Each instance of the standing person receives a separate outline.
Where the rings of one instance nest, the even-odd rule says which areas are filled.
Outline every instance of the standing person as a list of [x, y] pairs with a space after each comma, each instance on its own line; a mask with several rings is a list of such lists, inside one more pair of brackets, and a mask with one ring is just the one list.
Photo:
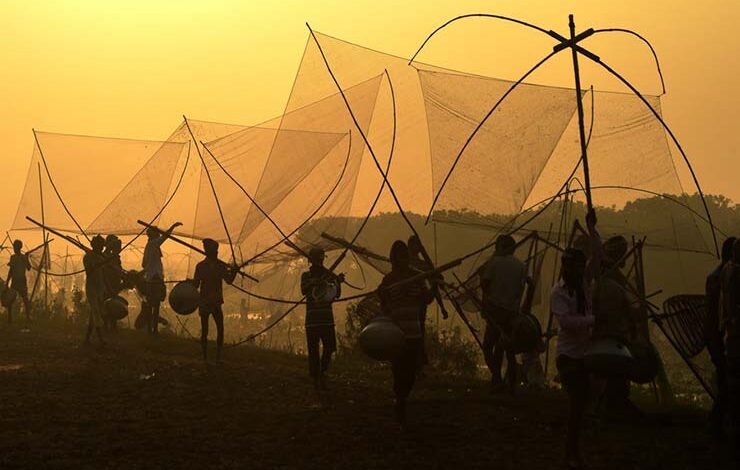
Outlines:
[[[433, 266], [425, 260], [422, 254], [423, 248], [419, 239], [416, 235], [412, 235], [408, 240], [408, 246], [410, 262], [410, 267], [416, 272], [426, 272], [432, 270]], [[418, 364], [420, 371], [428, 364], [428, 356], [426, 350], [426, 323], [428, 306], [424, 303], [420, 308], [419, 316], [421, 327], [421, 339], [422, 346], [420, 350], [420, 356]], [[427, 285], [432, 289], [433, 296], [441, 301], [438, 305], [442, 305], [437, 283], [433, 281]], [[445, 320], [448, 316], [447, 311], [442, 310], [442, 315]], [[441, 273], [433, 280], [442, 280]]]
[[[345, 280], [343, 275], [336, 275], [324, 266], [325, 254], [323, 248], [310, 248], [308, 255], [310, 266], [308, 271], [301, 274], [301, 292], [306, 298], [306, 309], [305, 324], [309, 369], [309, 373], [317, 389], [326, 388], [326, 380], [325, 376], [331, 361], [332, 354], [336, 351], [336, 339], [333, 312], [333, 301], [341, 296], [341, 283]], [[324, 294], [331, 283], [335, 286], [333, 299], [326, 299]]]
[[721, 289], [722, 305], [719, 327], [720, 331], [724, 331], [724, 344], [728, 406], [732, 428], [733, 438], [732, 442], [736, 461], [740, 460], [740, 455], [736, 454], [740, 451], [740, 240], [736, 240], [733, 244], [732, 262], [727, 262], [722, 272], [722, 285]]
[[150, 333], [155, 336], [158, 334], [160, 304], [166, 297], [166, 288], [164, 282], [164, 277], [161, 246], [172, 233], [174, 229], [182, 225], [180, 222], [176, 222], [167, 230], [163, 232], [155, 227], [148, 227], [147, 232], [148, 240], [144, 252], [142, 263], [144, 274], [144, 279], [146, 286], [145, 291], [145, 300], [143, 305], [143, 309], [148, 320], [148, 329]]
[[483, 306], [486, 319], [486, 328], [484, 336], [483, 346], [486, 363], [492, 375], [491, 386], [492, 391], [496, 392], [502, 389], [504, 385], [501, 374], [504, 352], [507, 359], [507, 374], [508, 385], [513, 393], [516, 386], [517, 378], [517, 364], [515, 354], [506, 350], [504, 335], [508, 337], [511, 333], [511, 320], [519, 313], [525, 288], [529, 281], [526, 265], [514, 255], [516, 244], [514, 238], [506, 234], [498, 237], [496, 241], [494, 254], [484, 267], [481, 273], [481, 287], [483, 295]]
[[[550, 299], [550, 309], [559, 326], [556, 362], [558, 372], [569, 399], [568, 427], [566, 437], [566, 465], [573, 469], [584, 467], [580, 451], [580, 434], [584, 412], [588, 401], [590, 378], [583, 359], [586, 350], [591, 340], [596, 319], [594, 315], [592, 294], [595, 275], [600, 268], [602, 254], [600, 236], [596, 228], [597, 219], [593, 209], [587, 215], [588, 240], [583, 240], [581, 248], [569, 248], [562, 254], [560, 279], [552, 289]], [[590, 258], [585, 254], [583, 249], [589, 250]]]
[[91, 241], [91, 246], [92, 250], [86, 252], [83, 258], [83, 264], [86, 276], [86, 282], [85, 289], [90, 311], [87, 332], [85, 340], [85, 344], [90, 344], [92, 333], [94, 328], [102, 347], [105, 345], [102, 334], [102, 316], [104, 305], [105, 286], [104, 271], [105, 270], [104, 263], [103, 248], [106, 241], [99, 235], [95, 235]]
[[[32, 268], [26, 254], [22, 252], [23, 243], [20, 239], [13, 242], [13, 248], [14, 252], [11, 256], [8, 264], [9, 268], [6, 284], [11, 289], [13, 289], [22, 300], [27, 321], [30, 320], [31, 303], [28, 295], [28, 291], [26, 273]], [[7, 307], [8, 313], [8, 323], [12, 323], [12, 310], [14, 302], [10, 302]]]
[[214, 239], [205, 238], [202, 243], [207, 257], [196, 265], [193, 283], [200, 291], [199, 313], [201, 321], [201, 340], [203, 359], [207, 361], [207, 348], [209, 324], [209, 317], [213, 316], [217, 330], [217, 360], [220, 361], [224, 337], [224, 319], [222, 307], [224, 302], [222, 281], [232, 284], [238, 271], [236, 266], [229, 268], [226, 263], [218, 259], [218, 252], [219, 244]]
[[[596, 320], [594, 331], [595, 336], [615, 339], [630, 348], [634, 344], [639, 346], [644, 341], [638, 326], [642, 322], [639, 301], [622, 270], [625, 265], [625, 259], [628, 249], [628, 241], [622, 236], [613, 236], [604, 242], [600, 277], [595, 286], [593, 302]], [[640, 418], [644, 416], [629, 398], [631, 385], [628, 375], [610, 374], [606, 379], [604, 394], [605, 411], [613, 418]]]
[[390, 253], [391, 270], [383, 279], [379, 287], [379, 294], [381, 309], [384, 315], [388, 316], [398, 325], [405, 335], [405, 339], [403, 351], [392, 363], [394, 393], [396, 397], [395, 406], [396, 419], [401, 427], [405, 427], [406, 419], [406, 403], [414, 384], [421, 355], [422, 343], [422, 327], [419, 315], [422, 307], [431, 303], [433, 299], [433, 294], [422, 279], [399, 286], [394, 285], [414, 276], [416, 272], [410, 267], [409, 251], [407, 245], [402, 240], [398, 240], [393, 243]]
[[727, 402], [733, 436], [731, 441], [736, 463], [740, 460], [740, 414], [740, 240], [735, 240], [732, 246], [732, 261], [726, 264], [722, 271], [722, 305], [719, 326], [720, 331], [724, 331], [724, 347], [727, 387]]
[[566, 463], [569, 468], [579, 468], [583, 465], [580, 453], [580, 430], [588, 396], [590, 378], [585, 366], [583, 357], [591, 338], [591, 330], [595, 322], [590, 295], [590, 280], [585, 278], [586, 256], [582, 251], [569, 247], [561, 257], [561, 278], [551, 291], [550, 308], [559, 325], [556, 364], [561, 381], [569, 397], [569, 412], [566, 442]]
[[723, 423], [727, 407], [727, 382], [725, 354], [723, 340], [724, 333], [720, 328], [720, 320], [722, 281], [722, 272], [726, 265], [732, 261], [733, 247], [736, 237], [728, 237], [722, 245], [720, 264], [707, 276], [705, 286], [705, 294], [707, 315], [705, 321], [705, 340], [710, 357], [715, 367], [718, 391], [709, 418], [710, 431], [716, 436], [724, 436]]
[[[117, 296], [123, 289], [123, 272], [120, 254], [122, 247], [121, 240], [115, 235], [110, 234], [105, 239], [105, 247], [103, 252], [103, 256], [105, 260], [103, 275], [105, 284], [104, 301]], [[104, 310], [103, 315], [103, 320], [104, 328], [111, 331], [116, 329], [117, 325], [117, 320], [108, 316]]]

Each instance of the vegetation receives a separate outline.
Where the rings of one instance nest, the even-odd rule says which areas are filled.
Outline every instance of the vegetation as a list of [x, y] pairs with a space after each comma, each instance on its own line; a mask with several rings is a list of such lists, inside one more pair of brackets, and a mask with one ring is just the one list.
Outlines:
[[[317, 395], [311, 386], [304, 358], [247, 345], [226, 350], [223, 364], [202, 364], [198, 342], [167, 336], [155, 340], [128, 329], [109, 337], [109, 346], [103, 350], [81, 347], [84, 326], [35, 320], [31, 325], [0, 323], [0, 467], [4, 469], [36, 468], [185, 469], [220, 468], [281, 469], [412, 468], [560, 468], [568, 402], [560, 390], [522, 391], [518, 396], [490, 395], [485, 381], [434, 374], [418, 381], [409, 408], [409, 428], [401, 434], [394, 423], [389, 369], [385, 367], [368, 368], [366, 361], [342, 354], [332, 366], [328, 392]], [[586, 431], [584, 451], [593, 469], [716, 468], [718, 455], [704, 430], [705, 413], [687, 404], [674, 409], [670, 420], [656, 416], [643, 423], [602, 422]], [[637, 396], [642, 408], [655, 413], [652, 396]]]

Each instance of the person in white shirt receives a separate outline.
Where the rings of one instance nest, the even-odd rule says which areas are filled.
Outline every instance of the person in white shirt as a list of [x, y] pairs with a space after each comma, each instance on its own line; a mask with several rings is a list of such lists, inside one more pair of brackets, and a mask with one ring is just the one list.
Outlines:
[[[590, 377], [586, 369], [583, 357], [592, 337], [592, 329], [595, 323], [592, 300], [592, 286], [594, 269], [598, 269], [600, 248], [596, 245], [587, 268], [587, 257], [581, 249], [568, 248], [561, 257], [561, 278], [551, 290], [550, 308], [559, 325], [556, 364], [560, 378], [569, 399], [569, 412], [566, 442], [566, 463], [569, 468], [581, 468], [583, 464], [580, 452], [580, 432], [583, 414], [588, 400]], [[594, 243], [600, 239], [595, 228], [596, 218], [594, 213], [590, 212], [586, 219], [590, 235]]]
[[161, 246], [172, 233], [174, 229], [182, 225], [179, 221], [164, 232], [153, 226], [147, 229], [147, 234], [148, 240], [144, 252], [142, 263], [146, 288], [145, 293], [144, 311], [148, 320], [148, 331], [153, 335], [158, 335], [158, 329], [160, 304], [166, 297], [166, 288], [164, 282], [164, 277]]

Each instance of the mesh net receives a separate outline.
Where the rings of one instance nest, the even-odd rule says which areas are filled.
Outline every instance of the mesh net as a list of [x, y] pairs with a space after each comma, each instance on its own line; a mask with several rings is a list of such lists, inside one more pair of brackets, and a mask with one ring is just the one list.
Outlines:
[[[94, 232], [123, 233], [136, 226], [136, 217], [154, 216], [163, 204], [178, 162], [183, 153], [187, 151], [186, 144], [57, 134], [37, 132], [38, 144], [34, 148], [26, 182], [11, 230], [37, 229], [35, 225], [26, 220], [26, 216], [45, 221], [48, 226], [61, 230], [80, 233], [80, 229], [64, 207], [64, 203], [82, 229]], [[131, 198], [130, 194], [136, 194], [136, 199]], [[42, 215], [42, 191], [44, 212]], [[59, 195], [54, 192], [54, 184]]]
[[452, 73], [431, 72], [420, 70], [419, 74], [430, 137], [430, 154], [433, 176], [432, 180], [435, 194], [442, 191], [436, 206], [437, 210], [470, 211], [480, 214], [515, 214], [519, 212], [536, 183], [541, 172], [575, 112], [574, 91], [567, 89], [524, 84], [517, 87], [498, 108], [495, 116], [482, 126], [453, 170], [453, 163], [466, 141], [492, 107], [512, 86], [512, 82]]
[[[175, 233], [192, 239], [233, 240], [236, 259], [260, 262], [252, 268], [263, 281], [254, 289], [274, 297], [300, 299], [297, 282], [306, 263], [284, 239], [301, 248], [320, 245], [332, 251], [330, 260], [352, 242], [355, 255], [347, 257], [339, 269], [364, 291], [375, 287], [388, 264], [384, 259], [393, 240], [411, 235], [387, 189], [377, 198], [383, 180], [376, 166], [385, 168], [393, 155], [388, 180], [437, 264], [463, 256], [490, 242], [498, 232], [518, 227], [517, 238], [535, 230], [554, 243], [565, 244], [574, 220], [583, 218], [585, 207], [581, 188], [580, 151], [574, 89], [525, 84], [517, 86], [479, 130], [456, 163], [457, 156], [476, 127], [514, 82], [415, 63], [318, 33], [309, 38], [283, 115], [252, 127], [191, 120], [180, 125], [164, 143], [39, 134], [40, 145], [59, 190], [83, 228], [109, 233], [132, 234], [141, 230], [135, 219], [153, 218], [162, 227], [179, 220], [184, 225]], [[589, 142], [588, 151], [594, 199], [603, 236], [618, 234], [647, 240], [645, 255], [648, 292], [662, 287], [667, 295], [701, 287], [700, 270], [684, 271], [682, 266], [708, 264], [708, 233], [695, 197], [684, 194], [664, 129], [639, 99], [626, 93], [583, 92]], [[30, 229], [24, 215], [40, 216], [38, 173], [41, 155], [36, 147], [13, 229]], [[78, 230], [50, 190], [42, 172], [46, 222], [64, 230]], [[544, 252], [535, 256], [540, 273], [540, 305], [557, 274], [557, 254]], [[260, 312], [254, 330], [285, 309], [284, 305], [250, 299], [249, 308]], [[491, 254], [483, 251], [446, 275], [467, 281]], [[186, 276], [192, 272], [191, 257], [185, 252], [176, 257], [172, 249], [167, 266], [169, 276]], [[82, 169], [104, 187], [92, 197], [78, 184]], [[243, 310], [245, 295], [229, 288], [226, 305]], [[660, 113], [660, 98], [648, 95], [647, 101]], [[542, 304], [536, 311], [544, 325], [548, 314]], [[431, 211], [433, 223], [425, 224], [426, 214]], [[326, 59], [340, 87], [327, 70]], [[116, 171], [110, 171], [110, 161], [116, 161]], [[135, 244], [131, 263], [139, 255]], [[252, 204], [245, 191], [260, 205]]]
[[[274, 137], [267, 162], [254, 195], [262, 210], [268, 213], [284, 234], [288, 234], [296, 230], [309, 218], [345, 218], [349, 213], [360, 166], [365, 147], [359, 137], [351, 141], [349, 132], [352, 126], [345, 109], [341, 95], [336, 92], [329, 96], [286, 113], [282, 118]], [[280, 234], [256, 207], [252, 206], [248, 209], [239, 237], [246, 252], [253, 252], [273, 245], [282, 238]], [[380, 82], [378, 76], [345, 90], [347, 99], [356, 111], [361, 125], [367, 125], [372, 117]], [[220, 149], [209, 146], [215, 155], [223, 154]], [[309, 243], [317, 240], [314, 235], [311, 240], [303, 240]], [[309, 234], [305, 229], [302, 233], [305, 239]]]
[[[364, 48], [321, 34], [316, 36], [341, 88], [349, 89], [387, 72], [395, 93], [396, 139], [389, 180], [426, 246], [440, 263], [468, 253], [493, 239], [498, 231], [511, 229], [541, 208], [570, 181], [568, 203], [561, 197], [521, 230], [522, 235], [533, 229], [552, 241], [565, 244], [574, 219], [583, 220], [585, 208], [580, 187], [582, 172], [577, 166], [580, 150], [573, 89], [524, 84], [517, 87], [478, 132], [451, 173], [432, 215], [436, 224], [424, 225], [424, 218], [462, 146], [482, 118], [510, 87], [511, 82], [416, 63], [410, 67], [405, 59]], [[603, 236], [621, 234], [638, 239], [646, 236], [647, 290], [664, 289], [666, 293], [690, 290], [701, 285], [681, 268], [688, 263], [708, 264], [711, 251], [701, 219], [683, 206], [696, 207], [695, 198], [684, 194], [664, 130], [642, 102], [627, 93], [584, 92], [592, 184]], [[364, 148], [347, 223], [329, 223], [316, 218], [308, 225], [345, 241], [351, 241], [373, 202], [382, 181], [368, 150]], [[309, 39], [286, 109], [286, 115], [334, 95], [337, 90], [314, 40]], [[383, 257], [393, 240], [410, 236], [387, 190], [355, 244]], [[369, 124], [360, 123], [382, 167], [387, 163], [392, 144], [394, 111], [388, 82], [383, 77]], [[541, 262], [537, 314], [544, 325], [548, 320], [544, 301], [557, 273], [557, 255], [551, 252], [538, 258]], [[384, 263], [370, 255], [358, 255], [359, 262], [370, 268], [366, 276], [369, 286], [376, 282]], [[454, 271], [464, 281], [490, 256], [489, 251], [467, 261]], [[342, 125], [311, 128], [316, 131], [357, 131], [345, 109], [335, 115]], [[326, 247], [336, 250], [345, 249], [346, 244], [323, 240]], [[660, 98], [648, 95], [648, 102], [660, 113]], [[362, 107], [351, 105], [357, 115]]]

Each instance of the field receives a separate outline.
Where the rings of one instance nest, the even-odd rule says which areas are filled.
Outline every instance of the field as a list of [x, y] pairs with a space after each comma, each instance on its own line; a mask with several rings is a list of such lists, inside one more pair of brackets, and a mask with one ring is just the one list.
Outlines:
[[[0, 325], [0, 469], [87, 468], [250, 468], [380, 469], [385, 468], [562, 468], [562, 447], [567, 403], [561, 390], [523, 390], [515, 396], [490, 394], [486, 382], [437, 376], [431, 370], [417, 385], [409, 409], [409, 427], [401, 433], [392, 418], [389, 370], [353, 356], [342, 356], [333, 364], [328, 391], [317, 394], [307, 377], [305, 358], [250, 346], [226, 349], [223, 363], [202, 363], [197, 342], [171, 337], [151, 339], [136, 331], [120, 330], [104, 349], [81, 346], [82, 333], [77, 327], [32, 323], [29, 327]], [[585, 437], [585, 454], [591, 469], [661, 469], [714, 468], [722, 451], [712, 445], [706, 431], [704, 410], [678, 405], [669, 416], [653, 414], [649, 421], [636, 424], [602, 422], [591, 426]], [[641, 397], [643, 409], [652, 410], [650, 397]]]

